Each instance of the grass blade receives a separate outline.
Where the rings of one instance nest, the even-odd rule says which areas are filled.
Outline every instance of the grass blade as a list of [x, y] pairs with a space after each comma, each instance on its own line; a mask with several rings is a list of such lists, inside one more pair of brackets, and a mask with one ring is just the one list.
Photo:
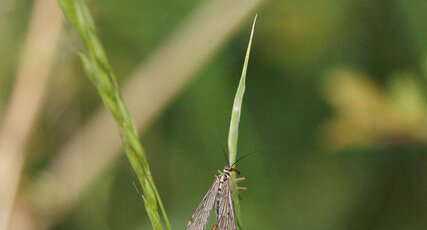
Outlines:
[[59, 0], [60, 5], [69, 22], [79, 34], [85, 46], [85, 53], [80, 53], [80, 57], [86, 71], [87, 76], [95, 86], [104, 103], [113, 116], [122, 131], [123, 143], [127, 156], [137, 176], [141, 186], [143, 194], [145, 208], [153, 229], [160, 230], [164, 229], [163, 223], [159, 213], [159, 207], [168, 230], [172, 228], [171, 227], [159, 194], [151, 174], [145, 152], [139, 141], [139, 136], [124, 102], [120, 94], [117, 84], [115, 76], [104, 50], [97, 36], [94, 23], [88, 9], [83, 0]]
[[[251, 33], [244, 62], [243, 68], [239, 84], [234, 100], [231, 116], [229, 132], [228, 141], [229, 163], [230, 166], [234, 165], [236, 161], [237, 152], [238, 132], [239, 125], [242, 105], [246, 82], [246, 76], [249, 59], [253, 37], [254, 31], [257, 15], [256, 15], [253, 22]], [[242, 225], [241, 213], [240, 212], [239, 198], [237, 188], [236, 190], [237, 185], [233, 182], [233, 194], [236, 214], [239, 225]], [[236, 177], [235, 173], [232, 173], [233, 178], [237, 178]]]

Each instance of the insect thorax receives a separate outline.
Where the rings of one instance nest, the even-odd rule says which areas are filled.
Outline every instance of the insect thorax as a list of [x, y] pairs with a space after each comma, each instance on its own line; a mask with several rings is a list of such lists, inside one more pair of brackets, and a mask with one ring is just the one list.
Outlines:
[[220, 179], [220, 183], [222, 183], [226, 181], [230, 178], [230, 174], [228, 172], [224, 172], [219, 175]]

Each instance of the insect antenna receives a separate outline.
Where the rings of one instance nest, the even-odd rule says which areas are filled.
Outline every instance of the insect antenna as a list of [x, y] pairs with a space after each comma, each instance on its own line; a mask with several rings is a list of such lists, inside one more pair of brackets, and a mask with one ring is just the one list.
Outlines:
[[251, 154], [247, 154], [241, 157], [234, 162], [230, 167], [232, 167], [238, 163], [238, 162], [247, 157], [254, 154], [255, 153], [249, 153]]
[[[214, 126], [211, 131], [215, 138], [217, 144], [218, 143], [220, 146], [226, 161], [227, 166], [229, 161], [229, 160], [226, 149], [225, 150], [224, 144], [220, 141], [218, 129], [214, 128], [217, 126]], [[208, 116], [204, 117], [210, 122], [208, 123], [216, 123]]]
[[276, 149], [282, 146], [274, 146], [270, 147], [254, 148], [252, 148], [247, 151], [246, 150], [246, 155], [243, 156], [236, 160], [230, 167], [232, 167], [236, 164], [241, 160], [245, 158], [250, 155], [257, 154], [263, 151], [264, 150], [268, 150], [268, 149], [272, 150]]
[[229, 161], [227, 153], [223, 145], [220, 143], [221, 148], [224, 156], [227, 164], [228, 164]]
[[248, 149], [243, 152], [245, 154], [256, 154], [265, 153], [267, 151], [274, 151], [278, 150], [282, 148], [284, 148], [284, 146], [280, 145], [275, 145], [271, 146], [255, 147], [253, 147]]

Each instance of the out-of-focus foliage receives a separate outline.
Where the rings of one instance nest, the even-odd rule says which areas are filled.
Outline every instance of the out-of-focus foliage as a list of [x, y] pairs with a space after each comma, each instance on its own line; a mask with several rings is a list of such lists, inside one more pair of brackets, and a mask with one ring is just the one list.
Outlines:
[[329, 101], [334, 108], [337, 115], [336, 118], [325, 124], [325, 128], [321, 134], [326, 140], [331, 147], [340, 149], [355, 146], [371, 147], [376, 145], [391, 144], [423, 144], [427, 143], [426, 116], [427, 112], [425, 96], [420, 88], [416, 83], [413, 75], [403, 73], [396, 75], [389, 80], [389, 85], [384, 89], [379, 88], [370, 78], [359, 73], [351, 72], [350, 70], [344, 71], [336, 70], [326, 81], [325, 92]]
[[[422, 0], [366, 0], [346, 1], [285, 0], [265, 2], [258, 10], [258, 19], [248, 72], [245, 97], [239, 136], [239, 156], [252, 152], [257, 152], [239, 163], [239, 169], [247, 179], [241, 184], [249, 189], [241, 194], [241, 210], [246, 229], [425, 229], [427, 225], [427, 157], [426, 135], [427, 68], [426, 62], [427, 38], [427, 2]], [[234, 92], [239, 80], [250, 24], [249, 18], [231, 40], [195, 77], [151, 125], [140, 139], [146, 147], [151, 169], [174, 229], [182, 229], [211, 182], [214, 174], [226, 164], [220, 147], [225, 145]], [[190, 15], [199, 2], [192, 0], [171, 1], [137, 0], [113, 1], [89, 1], [102, 42], [121, 81], [168, 37], [178, 23]], [[29, 147], [23, 186], [35, 180], [72, 133], [78, 131], [100, 104], [95, 91], [84, 77], [78, 60], [68, 37], [61, 42], [61, 52], [49, 88], [49, 94]], [[123, 155], [90, 189], [72, 211], [53, 229], [149, 229], [142, 202], [132, 184], [134, 176]], [[10, 94], [20, 47], [32, 1], [4, 1], [11, 6], [9, 14], [0, 7], [0, 116]]]

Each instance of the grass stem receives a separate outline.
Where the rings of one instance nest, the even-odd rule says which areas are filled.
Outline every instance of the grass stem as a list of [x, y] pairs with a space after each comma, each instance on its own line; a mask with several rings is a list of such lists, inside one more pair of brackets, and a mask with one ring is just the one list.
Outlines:
[[[257, 15], [256, 15], [253, 22], [252, 28], [248, 45], [245, 58], [242, 72], [240, 80], [234, 100], [231, 116], [229, 132], [228, 141], [229, 165], [231, 166], [236, 163], [237, 152], [238, 134], [243, 98], [245, 91], [246, 80], [247, 70], [250, 54], [253, 37], [254, 31]], [[235, 209], [237, 220], [241, 228], [242, 222], [239, 199], [237, 187], [236, 183], [233, 183], [233, 193]], [[231, 177], [236, 178], [235, 172]]]

